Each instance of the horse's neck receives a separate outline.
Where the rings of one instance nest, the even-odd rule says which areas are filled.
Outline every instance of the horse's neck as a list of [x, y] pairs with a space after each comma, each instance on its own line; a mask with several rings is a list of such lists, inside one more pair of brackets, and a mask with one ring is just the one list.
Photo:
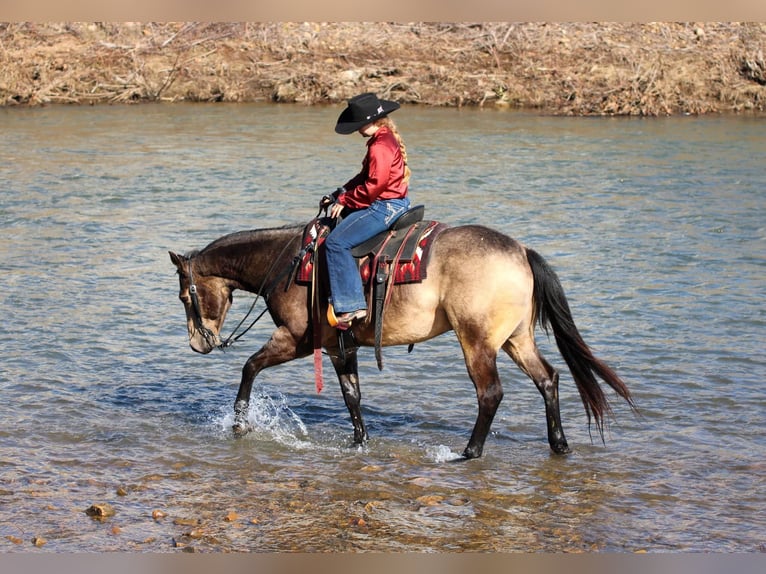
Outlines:
[[201, 263], [206, 270], [205, 274], [216, 275], [234, 283], [235, 287], [254, 293], [257, 293], [268, 287], [269, 283], [280, 275], [284, 267], [289, 265], [298, 246], [299, 232], [291, 229], [253, 231], [246, 234], [238, 234], [233, 240], [213, 246], [202, 254]]

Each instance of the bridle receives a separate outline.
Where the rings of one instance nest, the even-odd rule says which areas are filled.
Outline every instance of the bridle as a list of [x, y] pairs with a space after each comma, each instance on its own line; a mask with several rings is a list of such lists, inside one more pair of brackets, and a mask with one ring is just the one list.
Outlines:
[[[241, 332], [237, 333], [253, 311], [260, 296], [267, 302], [274, 289], [286, 275], [292, 276], [292, 272], [303, 257], [308, 248], [303, 249], [293, 259], [290, 266], [286, 267], [269, 285], [265, 287], [277, 264], [297, 236], [293, 236], [285, 245], [278, 256], [274, 259], [264, 278], [253, 302], [246, 314], [226, 339], [222, 341], [208, 328], [204, 325], [197, 290], [192, 270], [192, 258], [188, 259], [189, 292], [192, 306], [195, 331], [200, 333], [211, 348], [217, 348], [224, 351], [235, 343], [259, 321], [268, 310], [268, 306], [262, 310], [258, 316]], [[289, 289], [289, 280], [284, 289]]]
[[220, 348], [220, 344], [216, 335], [208, 328], [204, 325], [202, 317], [196, 285], [194, 281], [192, 270], [192, 261], [190, 257], [188, 261], [189, 293], [191, 299], [193, 314], [193, 320], [195, 328], [195, 333], [199, 332], [211, 348]]

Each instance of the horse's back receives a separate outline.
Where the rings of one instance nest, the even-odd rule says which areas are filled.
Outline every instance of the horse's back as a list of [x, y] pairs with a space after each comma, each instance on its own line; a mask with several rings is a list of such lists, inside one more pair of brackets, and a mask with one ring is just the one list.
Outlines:
[[452, 278], [462, 281], [468, 276], [480, 283], [493, 278], [516, 281], [519, 275], [531, 279], [531, 272], [526, 254], [526, 249], [523, 244], [502, 232], [480, 225], [466, 225], [448, 228], [435, 240], [432, 256], [432, 261], [446, 279]]
[[448, 227], [436, 241], [439, 245], [446, 246], [451, 250], [459, 254], [467, 254], [473, 256], [481, 254], [490, 254], [494, 252], [499, 252], [504, 254], [515, 253], [525, 260], [525, 248], [520, 242], [506, 234], [492, 228], [481, 225], [471, 224], [467, 225]]

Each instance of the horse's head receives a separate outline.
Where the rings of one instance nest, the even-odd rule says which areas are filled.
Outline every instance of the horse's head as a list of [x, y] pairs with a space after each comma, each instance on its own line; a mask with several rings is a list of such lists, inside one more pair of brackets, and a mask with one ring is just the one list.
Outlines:
[[210, 352], [221, 344], [219, 335], [227, 313], [231, 306], [232, 300], [232, 289], [223, 278], [211, 275], [203, 275], [194, 270], [194, 258], [169, 252], [170, 259], [177, 267], [180, 285], [179, 298], [184, 305], [186, 315], [190, 346], [194, 351], [205, 354]]

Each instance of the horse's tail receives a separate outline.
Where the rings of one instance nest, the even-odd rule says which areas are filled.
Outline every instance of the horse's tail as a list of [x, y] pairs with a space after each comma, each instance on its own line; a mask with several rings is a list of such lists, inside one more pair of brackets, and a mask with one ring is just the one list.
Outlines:
[[585, 408], [589, 423], [594, 418], [603, 442], [604, 416], [612, 412], [609, 402], [595, 376], [600, 378], [626, 400], [634, 411], [635, 406], [629, 390], [626, 385], [608, 365], [596, 357], [582, 338], [575, 324], [562, 286], [555, 272], [540, 254], [527, 247], [527, 258], [531, 267], [534, 279], [533, 295], [535, 304], [535, 315], [532, 321], [537, 320], [546, 333], [552, 328], [557, 345], [572, 374]]

